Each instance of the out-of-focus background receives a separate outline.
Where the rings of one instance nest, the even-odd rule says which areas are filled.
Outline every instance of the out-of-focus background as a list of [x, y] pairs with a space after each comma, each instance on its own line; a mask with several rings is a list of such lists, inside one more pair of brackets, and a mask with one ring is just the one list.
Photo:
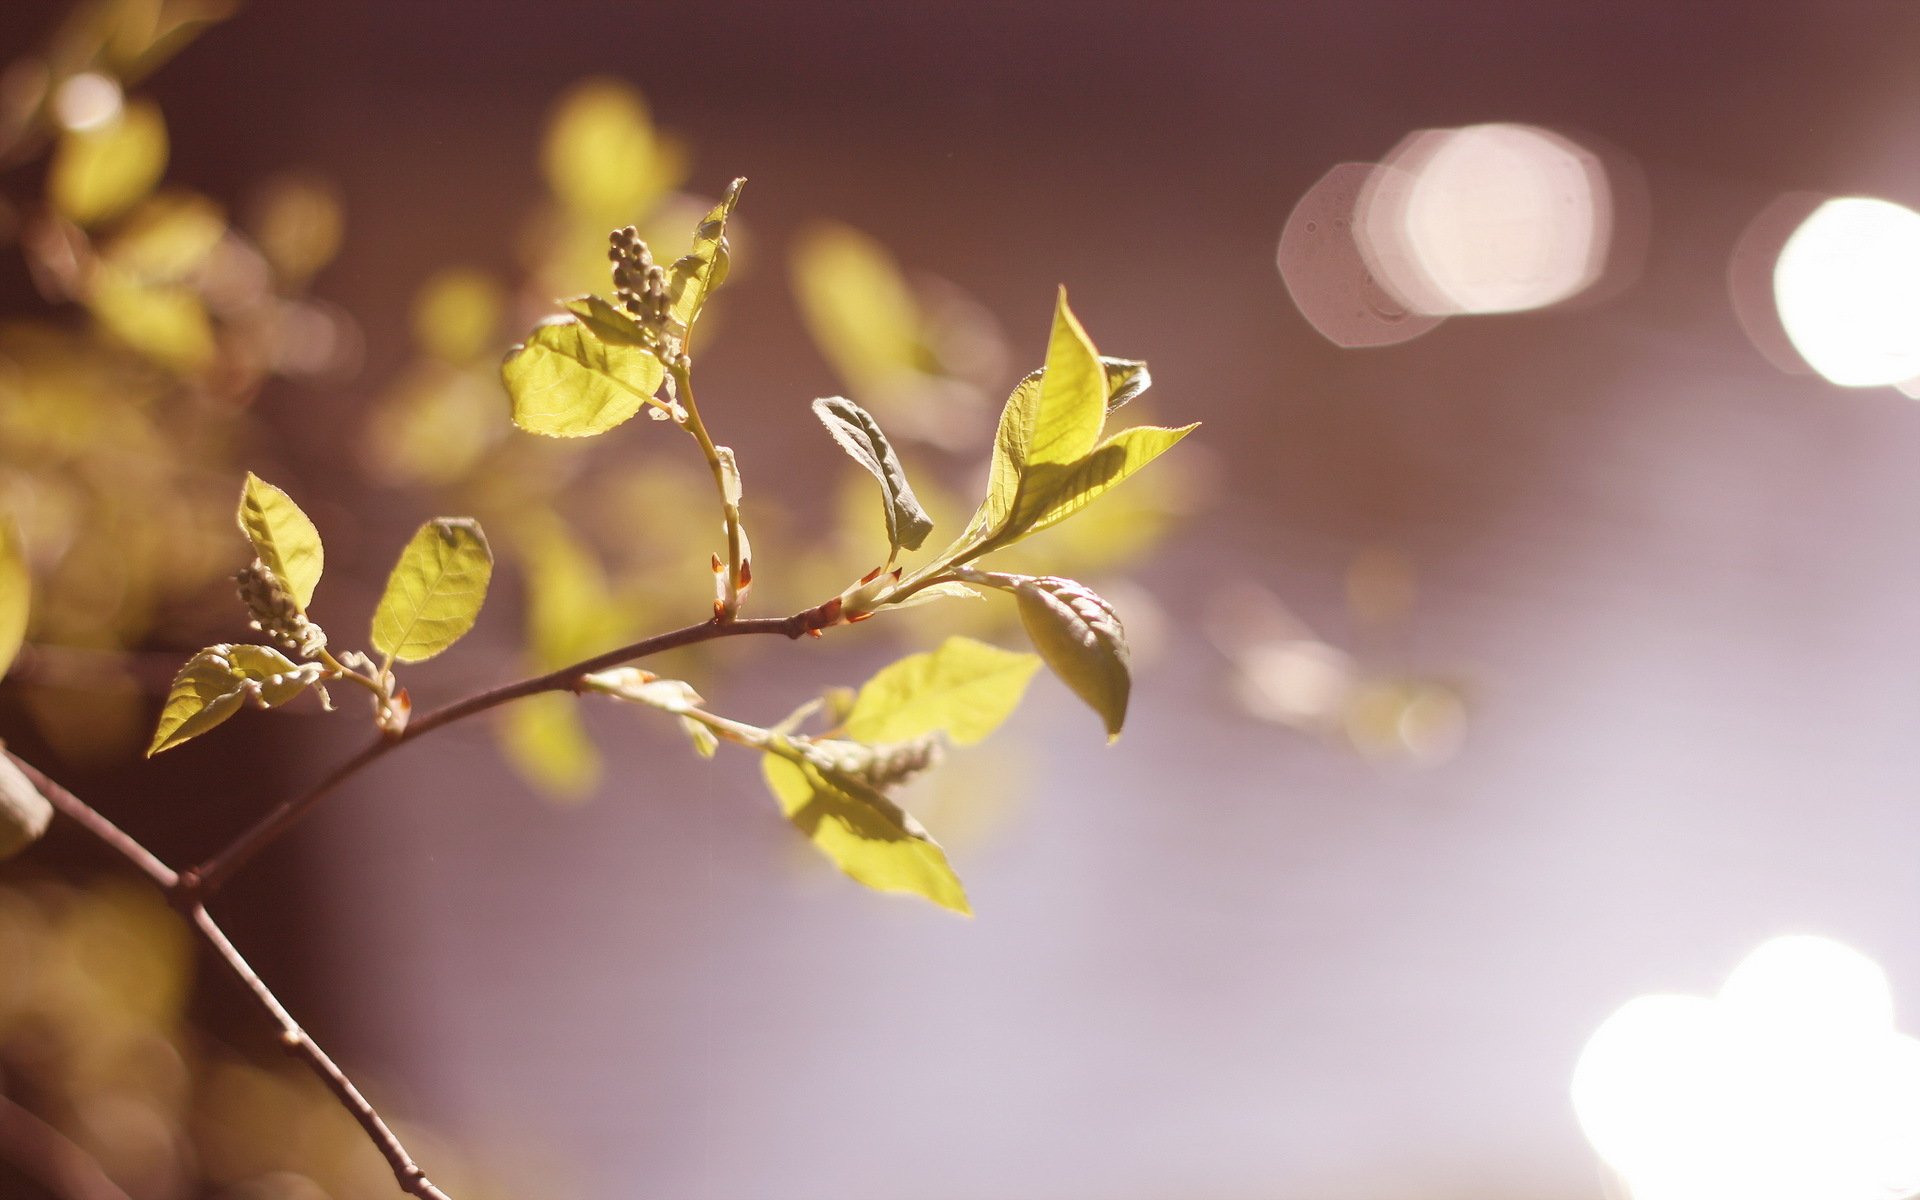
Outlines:
[[[0, 382], [88, 344], [33, 341], [18, 323], [91, 321], [161, 364], [203, 423], [122, 446], [175, 464], [140, 487], [219, 508], [249, 467], [293, 490], [328, 537], [330, 604], [354, 625], [409, 528], [454, 503], [482, 508], [499, 550], [603, 559], [585, 578], [660, 629], [700, 615], [711, 517], [660, 497], [706, 486], [666, 428], [627, 428], [588, 468], [511, 443], [491, 364], [551, 293], [579, 289], [611, 224], [684, 232], [733, 175], [750, 177], [700, 373], [702, 409], [740, 455], [768, 614], [822, 598], [875, 563], [836, 529], [850, 479], [805, 404], [835, 392], [890, 405], [952, 519], [971, 497], [994, 404], [1040, 357], [1057, 284], [1103, 350], [1152, 363], [1147, 420], [1205, 423], [1106, 525], [1057, 551], [1120, 606], [1138, 649], [1133, 713], [1114, 747], [1062, 686], [1037, 682], [1018, 720], [923, 799], [974, 900], [973, 921], [858, 889], [810, 854], [765, 799], [752, 761], [694, 759], [669, 724], [594, 710], [598, 775], [570, 773], [552, 726], [460, 727], [369, 771], [237, 884], [229, 901], [242, 941], [342, 1062], [500, 1194], [867, 1200], [1531, 1198], [1626, 1195], [1581, 1134], [1569, 1088], [1588, 1037], [1635, 995], [1712, 993], [1751, 949], [1784, 932], [1831, 937], [1879, 961], [1902, 1029], [1920, 1029], [1920, 756], [1920, 410], [1896, 385], [1920, 376], [1911, 227], [1865, 197], [1920, 208], [1920, 9], [1897, 3], [1052, 4], [401, 4], [249, 5], [103, 105], [155, 104], [167, 126], [166, 182], [211, 199], [266, 266], [194, 269], [217, 353], [65, 262], [74, 226], [111, 251], [118, 225], [44, 217], [38, 158], [7, 173]], [[244, 633], [218, 579], [243, 553], [218, 510], [191, 552], [207, 569], [129, 617], [64, 615], [0, 710], [0, 730], [173, 859], [196, 858], [359, 743], [359, 718], [256, 715], [138, 767], [72, 737], [97, 667], [141, 723], [186, 652]], [[941, 635], [937, 615], [890, 636], [717, 650], [678, 662], [719, 710], [761, 722]], [[34, 502], [28, 395], [0, 390], [7, 497], [71, 546], [149, 515], [96, 476]], [[421, 702], [524, 673], [542, 599], [501, 588], [469, 645], [414, 677]], [[210, 976], [193, 1011], [235, 1047], [228, 1107], [199, 1105], [202, 1139], [269, 1088], [254, 1018]], [[251, 1160], [214, 1136], [206, 1194], [296, 1196], [297, 1152]], [[43, 0], [0, 9], [0, 61], [32, 55], [68, 10]], [[49, 875], [27, 878], [10, 928], [54, 933], [79, 902]], [[934, 347], [909, 371], [850, 333], [892, 318]], [[864, 314], [830, 283], [865, 269], [907, 290]], [[39, 870], [87, 881], [98, 856], [57, 837]], [[76, 1127], [124, 1147], [135, 1127], [74, 1101]], [[377, 1156], [343, 1143], [360, 1179], [329, 1194], [382, 1195]], [[200, 1195], [148, 1154], [154, 1195]], [[1018, 629], [963, 614], [968, 631], [1017, 645]], [[1793, 250], [1833, 291], [1794, 291]], [[86, 572], [35, 560], [87, 597]], [[249, 356], [249, 314], [278, 313]], [[58, 120], [88, 128], [84, 91]]]

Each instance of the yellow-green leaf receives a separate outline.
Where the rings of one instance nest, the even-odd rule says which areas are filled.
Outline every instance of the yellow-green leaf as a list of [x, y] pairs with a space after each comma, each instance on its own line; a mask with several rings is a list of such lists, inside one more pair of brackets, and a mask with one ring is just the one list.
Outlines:
[[227, 232], [227, 222], [221, 207], [208, 197], [189, 191], [167, 190], [153, 196], [130, 214], [104, 249], [103, 256], [114, 267], [143, 282], [176, 282], [195, 271], [209, 258]]
[[971, 913], [963, 888], [941, 849], [912, 817], [880, 793], [853, 780], [825, 771], [801, 758], [786, 739], [775, 738], [776, 749], [763, 756], [763, 775], [785, 815], [813, 844], [851, 878], [875, 890], [917, 895], [964, 916]]
[[11, 522], [0, 518], [0, 676], [4, 676], [17, 655], [23, 643], [30, 609], [31, 579], [20, 535]]
[[535, 327], [524, 344], [512, 348], [502, 366], [502, 377], [511, 398], [513, 422], [527, 432], [553, 437], [583, 437], [601, 434], [629, 420], [652, 398], [664, 379], [664, 369], [656, 355], [636, 338], [628, 340], [612, 335], [621, 327], [606, 320], [584, 319], [576, 313], [552, 318]]
[[475, 360], [497, 344], [494, 339], [506, 301], [500, 284], [485, 272], [469, 268], [450, 268], [437, 273], [421, 287], [414, 300], [412, 324], [415, 340], [429, 353], [447, 363], [460, 364]]
[[372, 621], [371, 637], [375, 648], [392, 660], [415, 663], [434, 657], [452, 645], [472, 627], [485, 600], [493, 563], [491, 551], [478, 522], [463, 518], [436, 518], [421, 526], [402, 553], [391, 573]]
[[571, 801], [584, 798], [596, 788], [601, 778], [601, 758], [580, 718], [576, 698], [563, 693], [543, 693], [528, 697], [503, 709], [499, 734], [507, 758], [527, 782], [552, 798]]
[[879, 671], [860, 688], [843, 728], [848, 737], [870, 744], [902, 742], [940, 730], [957, 743], [970, 744], [982, 740], [1012, 714], [1040, 662], [1033, 654], [1008, 651], [976, 640], [951, 636], [935, 651], [908, 656]]
[[98, 127], [64, 132], [55, 149], [48, 176], [49, 200], [62, 215], [82, 226], [97, 225], [123, 213], [147, 195], [163, 176], [169, 154], [165, 123], [157, 106], [147, 100], [127, 104], [116, 119]]
[[1067, 303], [1065, 288], [1060, 290], [1043, 376], [1028, 424], [1029, 433], [1025, 458], [1026, 464], [1071, 463], [1088, 453], [1097, 442], [1104, 425], [1108, 392], [1106, 372], [1099, 355]]
[[324, 568], [324, 550], [317, 529], [303, 511], [284, 491], [249, 472], [243, 487], [237, 517], [241, 531], [248, 537], [259, 560], [285, 585], [303, 612], [310, 603]]
[[8, 757], [0, 753], [0, 861], [11, 857], [39, 839], [50, 825], [53, 815], [52, 805]]
[[1085, 458], [1069, 465], [1043, 464], [1033, 466], [1021, 487], [1017, 507], [1005, 526], [1010, 537], [1022, 537], [1049, 527], [1074, 514], [1168, 450], [1196, 427], [1198, 423], [1175, 429], [1147, 426], [1133, 427], [1111, 436]]
[[887, 250], [870, 237], [842, 224], [819, 224], [802, 232], [792, 253], [792, 281], [810, 332], [837, 370], [856, 391], [885, 390], [902, 377], [923, 371], [926, 355], [921, 336], [919, 306]]
[[104, 267], [95, 274], [85, 302], [103, 330], [142, 355], [177, 374], [193, 374], [204, 370], [214, 362], [218, 350], [212, 323], [198, 294], [192, 288], [175, 284], [149, 284], [118, 268]]
[[667, 273], [670, 301], [669, 314], [689, 331], [710, 294], [722, 285], [730, 268], [729, 248], [726, 236], [726, 224], [737, 204], [746, 179], [737, 177], [729, 185], [721, 201], [712, 208], [696, 229], [691, 251], [675, 262]]
[[271, 647], [241, 644], [212, 648], [224, 650], [229, 669], [243, 690], [248, 682], [254, 683], [253, 698], [262, 708], [274, 708], [286, 703], [298, 695], [318, 677], [318, 666], [310, 664], [305, 666], [295, 663], [279, 651]]
[[1129, 654], [1124, 631], [1113, 608], [1107, 601], [1075, 581], [1051, 577], [1022, 579], [1014, 589], [1021, 618], [1032, 643], [1056, 675], [1101, 717], [1110, 741], [1118, 737], [1125, 718], [1130, 690]]

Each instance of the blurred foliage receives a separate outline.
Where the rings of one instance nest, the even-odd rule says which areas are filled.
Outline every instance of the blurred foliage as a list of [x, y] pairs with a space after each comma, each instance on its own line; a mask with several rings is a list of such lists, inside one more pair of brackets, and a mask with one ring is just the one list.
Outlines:
[[[198, 1031], [188, 1020], [193, 950], [186, 929], [155, 893], [141, 885], [110, 883], [84, 887], [16, 875], [0, 894], [0, 1063], [0, 1104], [23, 1105], [82, 1149], [118, 1185], [137, 1200], [188, 1200], [195, 1197], [246, 1197], [250, 1200], [384, 1200], [395, 1193], [392, 1172], [358, 1125], [319, 1082], [293, 1062], [257, 1063]], [[436, 1176], [465, 1198], [506, 1197], [447, 1146], [431, 1145]], [[36, 1198], [34, 1163], [0, 1137], [0, 1195]], [[410, 1145], [430, 1141], [416, 1130], [401, 1129]]]

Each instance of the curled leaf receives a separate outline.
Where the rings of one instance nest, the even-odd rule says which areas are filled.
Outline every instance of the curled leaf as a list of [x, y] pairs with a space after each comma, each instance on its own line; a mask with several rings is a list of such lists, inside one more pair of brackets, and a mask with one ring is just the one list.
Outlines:
[[286, 493], [249, 472], [244, 484], [237, 515], [238, 524], [253, 546], [257, 558], [285, 587], [303, 612], [310, 603], [324, 566], [324, 551], [316, 526]]
[[1123, 628], [1111, 604], [1081, 584], [1057, 577], [1021, 578], [1014, 588], [1021, 620], [1034, 646], [1051, 670], [1101, 717], [1111, 741], [1119, 736], [1125, 717], [1130, 691], [1129, 653]]
[[1104, 371], [1107, 389], [1106, 413], [1109, 417], [1116, 410], [1148, 389], [1151, 384], [1151, 376], [1146, 361], [1100, 356], [1099, 360]]
[[725, 281], [730, 269], [729, 245], [726, 236], [726, 224], [736, 206], [745, 182], [745, 178], [736, 178], [729, 185], [721, 201], [709, 212], [696, 229], [692, 249], [672, 265], [667, 274], [670, 302], [669, 315], [684, 328], [690, 330], [709, 296]]
[[54, 812], [52, 805], [10, 758], [0, 753], [0, 861], [11, 857], [39, 839], [50, 825]]
[[322, 668], [317, 664], [296, 664], [276, 650], [264, 646], [217, 644], [195, 654], [174, 678], [146, 756], [150, 757], [209, 731], [231, 717], [248, 698], [261, 707], [270, 708], [286, 703], [318, 680]]
[[892, 551], [919, 549], [934, 524], [915, 497], [899, 458], [875, 419], [858, 405], [842, 397], [817, 398], [811, 407], [835, 440], [853, 460], [876, 477], [881, 486], [887, 531]]

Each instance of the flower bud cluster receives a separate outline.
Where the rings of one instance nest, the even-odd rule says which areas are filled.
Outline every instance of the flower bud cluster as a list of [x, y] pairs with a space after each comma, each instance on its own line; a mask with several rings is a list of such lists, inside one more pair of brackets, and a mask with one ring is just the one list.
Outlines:
[[260, 559], [255, 559], [249, 566], [236, 575], [238, 596], [252, 615], [251, 627], [265, 635], [275, 647], [286, 653], [304, 658], [314, 658], [328, 645], [324, 630], [306, 616], [280, 579]]

